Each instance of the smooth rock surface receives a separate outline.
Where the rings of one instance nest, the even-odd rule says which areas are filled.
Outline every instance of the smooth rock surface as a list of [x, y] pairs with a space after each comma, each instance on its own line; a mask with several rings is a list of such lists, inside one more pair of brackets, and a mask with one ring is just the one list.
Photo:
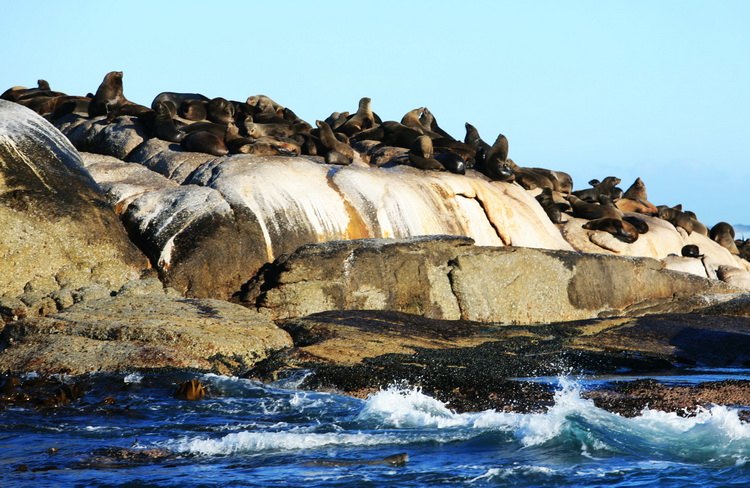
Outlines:
[[522, 324], [584, 319], [623, 313], [641, 303], [676, 296], [726, 294], [727, 300], [740, 291], [721, 282], [665, 269], [662, 262], [651, 258], [629, 257], [526, 248], [474, 246], [469, 239], [452, 237], [425, 237], [406, 239], [369, 239], [333, 242], [305, 246], [267, 266], [256, 280], [249, 282], [238, 299], [243, 303], [276, 318], [298, 317], [328, 310], [351, 310], [360, 309], [391, 310], [419, 314], [429, 318]]

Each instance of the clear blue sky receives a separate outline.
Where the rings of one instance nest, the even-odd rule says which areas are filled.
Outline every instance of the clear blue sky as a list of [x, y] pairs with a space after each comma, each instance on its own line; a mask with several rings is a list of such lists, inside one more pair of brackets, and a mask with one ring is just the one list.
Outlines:
[[568, 171], [579, 189], [589, 180], [612, 175], [622, 178], [624, 189], [638, 176], [644, 180], [653, 204], [683, 204], [709, 226], [719, 221], [750, 224], [750, 213], [744, 200], [750, 180], [750, 1], [494, 1], [480, 2], [402, 1], [160, 2], [39, 1], [7, 3], [0, 21], [0, 91], [15, 85], [33, 86], [39, 77], [49, 81], [53, 89], [80, 96], [95, 91], [107, 71], [123, 70], [125, 96], [147, 106], [160, 91], [185, 91], [240, 100], [263, 92], [311, 123], [336, 111], [354, 111], [361, 96], [371, 97], [373, 109], [384, 119], [399, 120], [407, 110], [428, 106], [442, 127], [457, 138], [464, 137], [464, 122], [471, 122], [490, 144], [500, 132], [510, 139], [510, 155], [518, 164]]

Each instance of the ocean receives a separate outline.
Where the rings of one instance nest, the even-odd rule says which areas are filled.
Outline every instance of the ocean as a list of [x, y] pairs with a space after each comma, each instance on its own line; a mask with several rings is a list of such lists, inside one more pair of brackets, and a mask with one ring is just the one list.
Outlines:
[[[742, 423], [737, 410], [715, 405], [689, 418], [645, 408], [636, 418], [625, 418], [598, 408], [580, 396], [582, 389], [595, 388], [619, 378], [537, 378], [556, 391], [554, 404], [542, 413], [525, 414], [490, 411], [460, 414], [415, 389], [393, 386], [362, 399], [331, 393], [298, 390], [300, 376], [272, 384], [209, 374], [177, 373], [173, 374], [94, 374], [83, 377], [61, 377], [62, 382], [85, 384], [86, 395], [68, 405], [50, 408], [12, 406], [0, 411], [0, 486], [7, 487], [291, 487], [472, 487], [495, 486], [534, 487], [729, 487], [750, 485], [750, 424]], [[750, 379], [747, 371], [702, 371], [660, 379], [680, 383], [731, 378]], [[191, 378], [199, 378], [207, 387], [210, 395], [196, 402], [173, 398], [177, 384]], [[409, 456], [403, 466], [372, 463], [402, 452]], [[140, 452], [157, 453], [152, 457], [129, 455]]]

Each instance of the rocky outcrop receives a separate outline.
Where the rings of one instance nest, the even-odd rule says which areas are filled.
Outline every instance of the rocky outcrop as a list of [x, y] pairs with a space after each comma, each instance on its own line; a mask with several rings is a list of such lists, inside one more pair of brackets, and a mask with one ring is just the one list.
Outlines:
[[97, 184], [83, 167], [77, 151], [51, 124], [28, 109], [14, 103], [0, 100], [0, 245], [0, 295], [15, 297], [25, 293], [44, 295], [66, 288], [75, 288], [99, 284], [115, 290], [128, 280], [138, 277], [142, 269], [150, 267], [148, 260], [130, 241], [122, 225], [103, 196]]
[[2, 332], [0, 371], [13, 374], [32, 372], [43, 374], [61, 373], [76, 374], [99, 371], [110, 372], [169, 369], [188, 369], [238, 375], [243, 373], [271, 352], [292, 345], [289, 335], [260, 314], [223, 301], [204, 299], [189, 299], [159, 295], [142, 295], [131, 289], [120, 296], [88, 300], [46, 317], [22, 319], [8, 324]]
[[[563, 374], [657, 374], [671, 371], [680, 366], [724, 367], [747, 367], [750, 361], [750, 318], [710, 316], [702, 314], [663, 314], [632, 318], [599, 319], [539, 325], [493, 325], [464, 321], [435, 320], [403, 313], [367, 311], [336, 311], [285, 321], [281, 326], [290, 333], [296, 347], [277, 352], [251, 370], [250, 377], [271, 380], [302, 370], [311, 371], [301, 383], [304, 388], [328, 390], [333, 389], [361, 397], [394, 384], [413, 386], [445, 402], [453, 409], [475, 411], [490, 409], [513, 411], [534, 411], [542, 409], [552, 401], [552, 392], [541, 385], [507, 379], [534, 376], [555, 376]], [[629, 407], [638, 406], [638, 412], [650, 398], [658, 398], [661, 392], [653, 390], [635, 395], [635, 399], [601, 393], [604, 408], [635, 414]], [[686, 389], [669, 410], [703, 404], [709, 397]], [[747, 398], [750, 388], [746, 387], [737, 396], [727, 397], [726, 404], [735, 404], [731, 398]]]
[[333, 242], [305, 246], [265, 267], [258, 279], [248, 283], [238, 300], [275, 318], [299, 317], [327, 310], [396, 310], [438, 319], [460, 319], [473, 321], [524, 324], [593, 318], [602, 315], [619, 315], [642, 306], [652, 306], [654, 300], [671, 300], [676, 296], [723, 294], [726, 300], [739, 291], [721, 282], [666, 269], [661, 261], [649, 258], [625, 257], [528, 248], [475, 246], [470, 239], [450, 237], [426, 237], [398, 240], [371, 239]]

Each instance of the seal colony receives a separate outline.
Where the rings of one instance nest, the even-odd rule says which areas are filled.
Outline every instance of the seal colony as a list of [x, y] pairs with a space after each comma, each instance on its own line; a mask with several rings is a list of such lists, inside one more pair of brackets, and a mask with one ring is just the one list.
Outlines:
[[632, 243], [648, 230], [648, 225], [639, 215], [660, 217], [688, 234], [696, 232], [710, 237], [735, 255], [739, 253], [732, 226], [722, 221], [710, 230], [692, 212], [683, 210], [681, 206], [654, 205], [648, 199], [645, 183], [639, 178], [624, 192], [618, 185], [622, 181], [614, 176], [591, 180], [590, 187], [574, 191], [572, 177], [563, 171], [521, 166], [509, 158], [509, 142], [503, 134], [499, 134], [492, 145], [484, 141], [475, 127], [467, 122], [463, 141], [455, 138], [442, 129], [428, 108], [421, 107], [408, 111], [400, 121], [383, 120], [372, 110], [372, 100], [367, 97], [360, 98], [356, 112], [334, 112], [313, 125], [301, 119], [290, 109], [263, 95], [252, 95], [242, 102], [219, 97], [211, 99], [199, 93], [160, 92], [148, 107], [130, 101], [123, 95], [123, 72], [114, 71], [107, 74], [95, 92], [84, 97], [53, 91], [45, 80], [39, 80], [36, 88], [13, 87], [5, 91], [0, 98], [21, 104], [53, 121], [72, 113], [91, 118], [100, 117], [108, 124], [123, 116], [136, 117], [142, 124], [149, 137], [177, 144], [181, 150], [223, 156], [234, 154], [249, 154], [261, 156], [301, 156], [320, 157], [325, 164], [388, 167], [405, 164], [427, 171], [446, 171], [462, 175], [470, 171], [494, 181], [514, 183], [531, 192], [554, 224], [563, 225], [571, 217], [586, 220], [581, 226], [593, 233], [605, 231], [624, 243]]

